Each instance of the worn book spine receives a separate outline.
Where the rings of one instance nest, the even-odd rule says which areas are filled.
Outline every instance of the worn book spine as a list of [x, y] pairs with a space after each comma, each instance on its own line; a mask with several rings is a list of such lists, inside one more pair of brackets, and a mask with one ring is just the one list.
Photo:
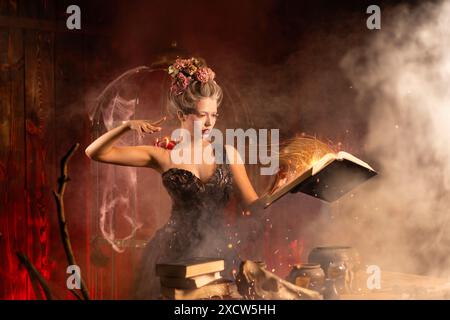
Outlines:
[[215, 297], [224, 297], [232, 295], [232, 289], [231, 287], [233, 284], [229, 282], [220, 283], [210, 284], [197, 289], [184, 289], [161, 287], [161, 293], [164, 297], [168, 299], [181, 300], [186, 300], [209, 299]]
[[218, 260], [214, 261], [189, 265], [178, 264], [156, 264], [156, 275], [160, 277], [170, 277], [187, 278], [196, 276], [203, 275], [215, 272], [219, 272], [224, 270], [224, 260]]
[[220, 272], [216, 272], [210, 274], [202, 275], [190, 278], [184, 278], [162, 277], [160, 279], [161, 285], [165, 287], [171, 288], [188, 289], [192, 289], [199, 288], [208, 284], [221, 278]]

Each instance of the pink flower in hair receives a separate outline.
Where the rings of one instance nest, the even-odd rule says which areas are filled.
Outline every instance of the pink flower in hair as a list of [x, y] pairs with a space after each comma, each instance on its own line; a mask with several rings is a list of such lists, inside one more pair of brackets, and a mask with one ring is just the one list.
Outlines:
[[172, 83], [170, 90], [177, 95], [178, 95], [184, 92], [189, 85], [191, 81], [191, 79], [190, 77], [186, 77], [183, 73], [179, 72], [180, 73], [177, 73]]
[[215, 74], [210, 68], [206, 67], [202, 67], [198, 69], [195, 75], [198, 81], [205, 83], [209, 81], [214, 79], [215, 75]]
[[208, 81], [212, 81], [215, 77], [215, 73], [211, 69], [207, 67], [201, 67], [201, 63], [198, 59], [194, 58], [186, 59], [182, 59], [178, 58], [168, 69], [168, 73], [172, 78], [172, 84], [170, 89], [172, 93], [178, 95], [183, 93], [192, 81], [196, 80], [202, 83], [207, 83]]
[[178, 70], [179, 70], [183, 69], [186, 65], [186, 62], [188, 62], [184, 59], [176, 59], [175, 64], [174, 62], [173, 67]]

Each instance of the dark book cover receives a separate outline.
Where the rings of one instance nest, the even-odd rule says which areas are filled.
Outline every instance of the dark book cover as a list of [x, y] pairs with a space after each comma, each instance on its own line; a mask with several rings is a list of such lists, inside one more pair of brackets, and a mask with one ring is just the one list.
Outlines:
[[338, 160], [338, 159], [332, 162], [327, 166], [315, 175], [309, 177], [291, 190], [290, 192], [293, 193], [301, 192], [328, 202], [333, 202], [377, 174], [377, 172], [369, 169], [347, 159]]

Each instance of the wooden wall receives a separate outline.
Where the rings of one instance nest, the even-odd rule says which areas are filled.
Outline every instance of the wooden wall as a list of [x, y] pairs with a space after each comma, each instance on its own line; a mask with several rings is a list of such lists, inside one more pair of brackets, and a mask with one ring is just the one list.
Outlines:
[[[41, 0], [32, 1], [0, 0], [0, 195], [0, 299], [32, 299], [37, 298], [24, 268], [19, 265], [15, 252], [23, 252], [50, 283], [58, 298], [69, 298], [65, 289], [66, 269], [65, 258], [58, 232], [54, 201], [50, 192], [55, 188], [60, 159], [73, 143], [79, 142], [83, 145], [72, 160], [69, 173], [72, 179], [68, 186], [66, 194], [66, 209], [74, 250], [93, 297], [99, 292], [103, 292], [102, 281], [90, 281], [98, 278], [99, 271], [91, 268], [89, 263], [91, 239], [98, 230], [92, 230], [96, 225], [92, 216], [90, 189], [92, 179], [89, 161], [82, 150], [91, 139], [91, 125], [87, 116], [88, 103], [86, 89], [88, 84], [92, 86], [101, 82], [109, 75], [103, 53], [107, 51], [107, 38], [96, 31], [71, 32], [65, 29], [65, 9], [69, 3], [65, 1]], [[111, 288], [111, 274], [107, 274], [105, 283]], [[103, 298], [116, 298], [111, 294]]]
[[[3, 236], [1, 243], [1, 269], [3, 273], [0, 296], [4, 298], [21, 299], [29, 298], [33, 295], [28, 278], [23, 268], [19, 268], [15, 254], [18, 250], [27, 254], [45, 278], [49, 278], [51, 270], [50, 259], [50, 236], [51, 184], [54, 180], [55, 143], [54, 136], [54, 66], [53, 62], [54, 48], [54, 34], [46, 31], [16, 28], [7, 28], [3, 26], [0, 30], [1, 45], [0, 120], [2, 128], [0, 154], [0, 161], [2, 169], [2, 215], [0, 216]], [[50, 5], [45, 11], [37, 13], [33, 7], [23, 7], [17, 1], [1, 1], [0, 14], [16, 18], [22, 13], [29, 16], [42, 14], [42, 18], [52, 18], [55, 12]]]

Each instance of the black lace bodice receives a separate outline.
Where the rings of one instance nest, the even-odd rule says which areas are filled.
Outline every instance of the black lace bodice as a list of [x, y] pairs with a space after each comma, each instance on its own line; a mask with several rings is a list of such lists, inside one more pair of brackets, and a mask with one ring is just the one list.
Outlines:
[[182, 230], [200, 231], [199, 229], [205, 223], [211, 226], [218, 227], [223, 220], [223, 210], [231, 195], [233, 178], [230, 170], [227, 164], [217, 164], [214, 172], [210, 178], [204, 182], [189, 170], [177, 168], [173, 168], [166, 171], [162, 174], [162, 180], [164, 185], [172, 199], [172, 213], [169, 224], [175, 225]]
[[176, 214], [181, 211], [194, 210], [204, 211], [203, 210], [214, 211], [221, 208], [228, 202], [232, 188], [232, 176], [230, 170], [223, 164], [217, 164], [213, 174], [205, 183], [190, 171], [185, 169], [175, 168], [170, 169], [162, 174], [162, 180], [164, 185], [172, 199], [173, 205], [173, 213]]
[[233, 190], [233, 177], [229, 166], [225, 163], [217, 164], [213, 174], [207, 181], [203, 181], [188, 170], [177, 168], [173, 168], [162, 173], [162, 181], [172, 200], [172, 211], [169, 221], [160, 229], [156, 233], [154, 237], [143, 252], [143, 260], [137, 281], [136, 297], [145, 298], [157, 297], [159, 293], [159, 280], [155, 275], [155, 263], [160, 262], [165, 262], [195, 257], [216, 257], [224, 259], [229, 267], [227, 272], [231, 272], [231, 267], [236, 260], [235, 252], [226, 247], [229, 241], [224, 223], [224, 209], [227, 204]]

